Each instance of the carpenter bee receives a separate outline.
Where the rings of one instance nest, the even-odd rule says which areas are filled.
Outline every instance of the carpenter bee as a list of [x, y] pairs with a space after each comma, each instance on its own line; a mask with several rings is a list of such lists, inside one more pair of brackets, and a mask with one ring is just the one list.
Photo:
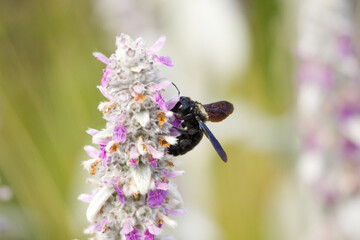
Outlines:
[[171, 110], [177, 119], [181, 120], [181, 125], [176, 129], [181, 133], [177, 137], [177, 143], [169, 146], [168, 151], [170, 154], [175, 156], [184, 154], [193, 149], [201, 140], [204, 134], [210, 141], [220, 157], [225, 162], [227, 162], [227, 156], [220, 144], [205, 124], [206, 121], [219, 122], [223, 120], [233, 112], [233, 105], [226, 101], [221, 101], [204, 105], [198, 102], [192, 100], [188, 97], [181, 96], [179, 101]]

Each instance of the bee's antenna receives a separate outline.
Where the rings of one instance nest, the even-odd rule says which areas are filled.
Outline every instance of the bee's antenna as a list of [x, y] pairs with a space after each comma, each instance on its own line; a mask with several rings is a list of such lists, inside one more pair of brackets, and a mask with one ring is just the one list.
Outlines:
[[171, 82], [175, 87], [176, 88], [178, 92], [178, 96], [180, 96], [180, 91], [176, 85], [172, 82]]

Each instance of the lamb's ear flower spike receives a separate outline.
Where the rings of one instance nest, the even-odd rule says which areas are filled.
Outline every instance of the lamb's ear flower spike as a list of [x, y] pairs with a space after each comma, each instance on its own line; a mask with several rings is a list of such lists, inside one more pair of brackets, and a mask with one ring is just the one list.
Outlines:
[[98, 88], [106, 99], [98, 107], [107, 123], [105, 128], [100, 130], [88, 129], [87, 133], [92, 136], [92, 143], [97, 147], [86, 145], [84, 149], [91, 159], [83, 162], [83, 166], [94, 178], [87, 180], [98, 188], [90, 194], [80, 194], [79, 200], [88, 203], [87, 218], [91, 224], [84, 232], [92, 235], [97, 239], [124, 239], [129, 240], [156, 239], [162, 232], [163, 223], [172, 226], [177, 225], [167, 214], [178, 215], [186, 213], [181, 206], [181, 197], [171, 179], [184, 173], [175, 169], [176, 163], [171, 155], [167, 154], [167, 146], [162, 143], [161, 139], [166, 139], [170, 142], [175, 139], [173, 126], [176, 120], [172, 112], [168, 110], [178, 101], [178, 97], [171, 99], [170, 104], [162, 98], [161, 91], [171, 83], [162, 79], [158, 71], [162, 65], [173, 66], [170, 58], [155, 55], [165, 43], [166, 37], [161, 37], [149, 50], [145, 46], [145, 42], [140, 38], [134, 41], [128, 36], [123, 34], [116, 38], [117, 50], [109, 58], [97, 51], [93, 54], [97, 59], [106, 65], [102, 79]]

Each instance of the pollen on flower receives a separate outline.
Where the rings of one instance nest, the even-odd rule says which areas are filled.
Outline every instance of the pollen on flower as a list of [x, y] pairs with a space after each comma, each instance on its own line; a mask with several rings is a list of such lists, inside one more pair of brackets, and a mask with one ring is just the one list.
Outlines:
[[99, 110], [105, 114], [110, 112], [111, 110], [117, 106], [115, 103], [101, 103], [99, 106]]
[[140, 93], [135, 93], [134, 101], [141, 103], [143, 103], [146, 98], [146, 96]]
[[91, 165], [91, 168], [90, 175], [95, 175], [96, 174], [97, 164], [96, 162], [95, 164]]
[[168, 143], [165, 139], [161, 137], [159, 141], [160, 146], [163, 146], [170, 147], [170, 143]]
[[114, 141], [113, 143], [108, 146], [108, 152], [110, 153], [117, 152], [119, 149], [119, 143]]
[[164, 162], [166, 162], [168, 166], [173, 167], [175, 166], [173, 162], [167, 160]]
[[157, 227], [158, 226], [162, 226], [164, 222], [162, 218], [159, 217], [156, 222]]
[[104, 231], [103, 229], [102, 233], [106, 233], [108, 230], [109, 228], [110, 230], [110, 227], [106, 225], [104, 227]]
[[163, 125], [166, 121], [167, 123], [167, 120], [165, 116], [163, 115], [165, 115], [164, 112], [162, 112], [158, 114], [158, 119], [160, 128], [162, 128]]

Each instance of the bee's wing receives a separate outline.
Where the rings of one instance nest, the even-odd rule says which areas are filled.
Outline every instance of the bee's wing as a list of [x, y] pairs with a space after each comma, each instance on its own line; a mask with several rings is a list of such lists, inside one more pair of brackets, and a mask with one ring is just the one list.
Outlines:
[[212, 122], [219, 122], [223, 120], [233, 112], [234, 108], [232, 104], [226, 101], [221, 101], [213, 103], [203, 105], [203, 106], [209, 117], [209, 119], [208, 120]]
[[225, 152], [220, 144], [214, 136], [209, 129], [205, 124], [205, 123], [198, 119], [199, 124], [201, 129], [212, 144], [214, 148], [217, 152], [218, 154], [225, 163], [227, 162], [227, 156]]

